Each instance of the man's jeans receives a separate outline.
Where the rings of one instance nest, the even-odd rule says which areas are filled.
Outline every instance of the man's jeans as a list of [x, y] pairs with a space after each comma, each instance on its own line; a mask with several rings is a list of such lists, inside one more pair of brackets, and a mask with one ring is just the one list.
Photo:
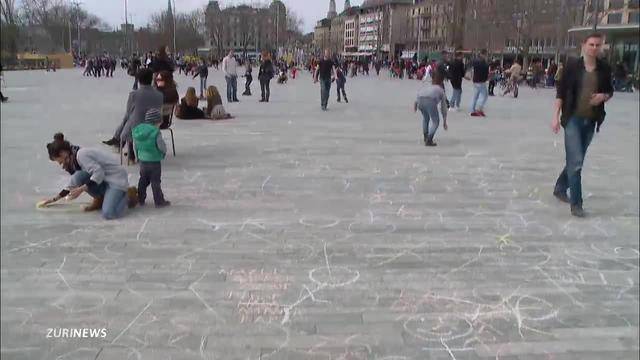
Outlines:
[[323, 109], [326, 109], [328, 105], [328, 102], [330, 94], [331, 84], [331, 79], [320, 79], [321, 91], [321, 105]]
[[557, 180], [554, 192], [557, 193], [566, 194], [568, 188], [570, 191], [570, 203], [575, 206], [582, 206], [583, 201], [582, 196], [581, 173], [586, 153], [595, 132], [595, 121], [574, 116], [570, 118], [564, 129], [565, 139], [566, 165]]
[[237, 76], [225, 76], [225, 77], [227, 84], [227, 98], [228, 102], [232, 102], [237, 100]]
[[[478, 111], [483, 111], [483, 110], [488, 98], [488, 92], [486, 83], [474, 83], [474, 93], [471, 111], [473, 112]], [[482, 97], [482, 100], [479, 98]]]
[[138, 77], [136, 76], [134, 76], [135, 80], [134, 81], [133, 90], [138, 90]]
[[450, 102], [450, 107], [453, 108], [460, 108], [461, 104], [461, 101], [462, 89], [457, 89], [453, 88], [453, 93]]
[[107, 220], [117, 219], [123, 216], [127, 205], [127, 193], [122, 190], [114, 188], [109, 184], [103, 181], [100, 185], [92, 185], [90, 182], [91, 175], [85, 171], [80, 171], [76, 171], [72, 177], [72, 185], [77, 186], [88, 185], [88, 194], [94, 198], [103, 197], [103, 203], [101, 212], [103, 217]]
[[[418, 101], [418, 107], [423, 117], [423, 133], [425, 137], [425, 140], [432, 141], [439, 126], [440, 120], [438, 110], [438, 104], [434, 99], [423, 97], [419, 97], [417, 103]], [[431, 126], [428, 125], [431, 121]]]
[[207, 87], [207, 77], [200, 77], [200, 96], [203, 97]]

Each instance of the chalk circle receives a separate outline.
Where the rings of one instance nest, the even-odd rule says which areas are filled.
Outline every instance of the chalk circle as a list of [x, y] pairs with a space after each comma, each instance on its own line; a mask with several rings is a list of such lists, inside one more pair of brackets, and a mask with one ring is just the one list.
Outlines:
[[316, 268], [311, 270], [308, 276], [310, 280], [319, 286], [337, 288], [346, 286], [354, 283], [360, 278], [360, 274], [357, 270], [353, 270], [342, 266], [336, 266], [331, 268], [331, 272], [325, 267]]
[[403, 325], [406, 332], [416, 338], [429, 342], [437, 342], [450, 341], [464, 338], [470, 336], [474, 330], [472, 323], [463, 316], [455, 314], [445, 314], [440, 316], [436, 316], [432, 314], [424, 313], [422, 314], [417, 314], [408, 318]]
[[46, 206], [42, 206], [43, 201], [36, 203], [36, 210], [47, 212], [66, 212], [77, 213], [84, 212], [84, 208], [90, 205], [90, 203], [81, 203], [65, 202], [53, 203]]
[[349, 224], [348, 229], [349, 233], [362, 234], [374, 234], [393, 233], [396, 229], [396, 225], [389, 223], [382, 223], [373, 221], [373, 223], [361, 222], [354, 222]]
[[613, 259], [626, 260], [636, 260], [640, 259], [640, 252], [636, 249], [629, 247], [617, 247], [611, 250], [603, 250], [597, 247], [596, 244], [591, 244], [591, 248], [596, 252], [602, 254], [602, 255]]
[[519, 312], [521, 320], [533, 321], [536, 322], [548, 320], [556, 318], [558, 314], [558, 310], [554, 308], [552, 304], [540, 298], [528, 295], [523, 295], [518, 298], [515, 305], [515, 309]]
[[309, 218], [304, 217], [299, 220], [300, 224], [305, 226], [321, 228], [322, 229], [334, 227], [340, 223], [340, 219], [334, 218], [325, 218], [323, 217]]

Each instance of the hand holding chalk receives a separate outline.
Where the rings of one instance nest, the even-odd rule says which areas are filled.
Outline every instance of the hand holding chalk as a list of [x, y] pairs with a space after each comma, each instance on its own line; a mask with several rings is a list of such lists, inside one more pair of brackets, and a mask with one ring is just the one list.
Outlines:
[[36, 208], [43, 208], [47, 207], [50, 203], [50, 200], [42, 200], [36, 204]]

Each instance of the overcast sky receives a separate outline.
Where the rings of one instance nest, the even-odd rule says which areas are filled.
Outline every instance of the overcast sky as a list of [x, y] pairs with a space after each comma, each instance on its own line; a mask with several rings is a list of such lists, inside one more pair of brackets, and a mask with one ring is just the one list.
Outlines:
[[[313, 31], [315, 23], [320, 19], [326, 16], [329, 5], [329, 0], [282, 0], [287, 7], [304, 19], [304, 33]], [[124, 0], [80, 0], [83, 8], [99, 16], [104, 20], [113, 26], [124, 23]], [[168, 0], [128, 0], [128, 11], [130, 20], [137, 26], [145, 25], [152, 13], [160, 11], [167, 8]], [[175, 0], [176, 8], [178, 12], [183, 12], [205, 7], [209, 0]], [[230, 5], [260, 3], [268, 3], [272, 0], [255, 1], [247, 0], [221, 0], [220, 3], [222, 7]], [[338, 14], [342, 11], [344, 6], [344, 0], [336, 0]], [[362, 3], [362, 0], [351, 0], [352, 5], [358, 5]]]

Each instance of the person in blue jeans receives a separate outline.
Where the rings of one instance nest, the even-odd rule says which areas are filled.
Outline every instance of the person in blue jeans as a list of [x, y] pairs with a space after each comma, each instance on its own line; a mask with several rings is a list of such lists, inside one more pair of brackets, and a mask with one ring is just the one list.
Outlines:
[[66, 187], [55, 197], [42, 202], [39, 206], [46, 206], [62, 199], [73, 200], [79, 197], [83, 192], [87, 192], [94, 200], [92, 204], [86, 207], [84, 211], [91, 211], [100, 209], [104, 219], [110, 220], [119, 218], [123, 216], [127, 207], [132, 208], [137, 205], [137, 192], [135, 187], [128, 187], [128, 173], [114, 154], [100, 149], [90, 148], [80, 148], [72, 145], [64, 139], [64, 134], [58, 133], [54, 135], [54, 141], [46, 145], [50, 159], [58, 163], [65, 170], [72, 175]]
[[557, 88], [555, 111], [552, 123], [552, 130], [557, 134], [561, 126], [564, 127], [566, 161], [565, 166], [557, 180], [553, 194], [558, 200], [570, 204], [571, 214], [577, 217], [584, 217], [581, 178], [581, 174], [587, 150], [594, 136], [594, 132], [598, 132], [605, 118], [605, 104], [613, 95], [611, 68], [605, 61], [598, 58], [602, 49], [603, 37], [600, 33], [592, 33], [584, 41], [582, 45], [582, 52], [583, 56], [579, 59], [572, 59], [567, 62]]
[[474, 88], [474, 94], [471, 109], [471, 116], [479, 116], [483, 117], [487, 115], [483, 111], [488, 98], [488, 92], [487, 83], [489, 76], [489, 66], [486, 60], [487, 55], [487, 51], [483, 49], [480, 53], [480, 55], [472, 64], [472, 80]]
[[433, 140], [439, 125], [440, 119], [438, 111], [438, 105], [442, 113], [444, 130], [448, 130], [447, 121], [447, 114], [448, 110], [446, 94], [442, 86], [445, 77], [439, 72], [434, 72], [432, 78], [432, 83], [422, 87], [417, 94], [417, 98], [414, 104], [414, 111], [421, 111], [423, 118], [423, 133], [425, 146], [438, 146]]
[[314, 76], [314, 82], [316, 83], [320, 80], [321, 92], [321, 110], [326, 111], [328, 106], [328, 102], [330, 94], [331, 84], [335, 79], [334, 66], [334, 62], [331, 58], [331, 53], [327, 48], [324, 53], [324, 57], [318, 64], [318, 68]]
[[195, 79], [198, 75], [200, 78], [200, 100], [205, 100], [204, 93], [207, 88], [208, 69], [208, 65], [204, 59], [201, 59], [198, 68], [194, 73], [195, 73], [193, 77]]

